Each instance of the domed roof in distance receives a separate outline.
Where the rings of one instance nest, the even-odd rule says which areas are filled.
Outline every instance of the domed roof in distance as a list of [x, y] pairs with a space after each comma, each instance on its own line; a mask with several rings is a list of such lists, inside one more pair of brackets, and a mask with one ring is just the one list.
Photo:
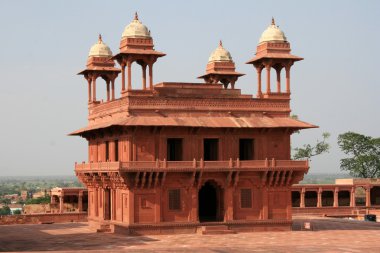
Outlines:
[[112, 52], [108, 46], [102, 41], [102, 37], [99, 33], [99, 36], [98, 43], [94, 44], [91, 48], [88, 56], [91, 57], [112, 57]]
[[287, 40], [287, 39], [283, 31], [279, 29], [279, 28], [275, 23], [274, 18], [272, 18], [272, 22], [270, 26], [263, 32], [260, 38], [259, 43], [274, 41], [282, 42], [286, 42]]
[[209, 62], [218, 61], [232, 61], [232, 58], [230, 52], [225, 49], [222, 44], [222, 41], [220, 41], [219, 45], [212, 53], [209, 58]]
[[122, 38], [127, 38], [125, 37], [132, 38], [151, 38], [150, 33], [150, 32], [146, 26], [141, 23], [141, 21], [139, 21], [137, 12], [136, 11], [134, 20], [128, 25], [125, 28], [122, 34]]

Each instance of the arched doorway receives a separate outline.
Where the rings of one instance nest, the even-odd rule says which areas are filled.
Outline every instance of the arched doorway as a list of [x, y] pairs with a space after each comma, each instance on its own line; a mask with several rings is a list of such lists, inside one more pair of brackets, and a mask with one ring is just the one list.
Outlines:
[[223, 220], [223, 216], [222, 212], [223, 208], [223, 200], [222, 189], [213, 181], [207, 181], [201, 188], [198, 193], [199, 221], [202, 222], [219, 221]]

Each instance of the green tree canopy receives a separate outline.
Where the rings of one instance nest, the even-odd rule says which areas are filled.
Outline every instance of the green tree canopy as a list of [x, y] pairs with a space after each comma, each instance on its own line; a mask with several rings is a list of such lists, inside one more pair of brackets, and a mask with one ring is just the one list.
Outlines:
[[309, 159], [313, 156], [319, 155], [328, 152], [330, 147], [329, 143], [327, 143], [327, 139], [330, 137], [330, 133], [326, 132], [325, 131], [322, 135], [323, 139], [322, 141], [317, 140], [317, 143], [313, 146], [310, 144], [306, 144], [301, 148], [294, 148], [295, 154], [293, 155], [293, 159], [305, 159], [305, 158]]
[[29, 199], [25, 201], [25, 204], [46, 204], [50, 203], [50, 196], [48, 195], [44, 197], [39, 197], [35, 199]]
[[11, 211], [9, 207], [7, 206], [3, 206], [5, 207], [0, 208], [0, 215], [10, 215], [11, 213]]
[[357, 133], [353, 132], [347, 132], [338, 136], [338, 144], [342, 151], [350, 157], [341, 159], [340, 164], [341, 170], [348, 171], [352, 177], [373, 178], [380, 177], [380, 138], [375, 138]]

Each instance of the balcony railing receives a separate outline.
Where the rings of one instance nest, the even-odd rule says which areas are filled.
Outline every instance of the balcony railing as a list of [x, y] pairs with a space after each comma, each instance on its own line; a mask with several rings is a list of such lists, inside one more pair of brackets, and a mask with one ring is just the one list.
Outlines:
[[239, 159], [235, 160], [232, 159], [224, 161], [205, 161], [201, 160], [185, 161], [174, 161], [158, 160], [154, 161], [139, 161], [117, 162], [102, 162], [80, 163], [75, 163], [75, 170], [78, 172], [96, 172], [123, 171], [127, 172], [140, 171], [152, 171], [156, 170], [163, 171], [172, 171], [199, 170], [205, 170], [209, 171], [218, 170], [245, 170], [250, 171], [281, 170], [290, 170], [288, 169], [303, 171], [307, 170], [309, 167], [308, 161], [282, 160], [269, 159], [263, 160], [248, 160], [240, 161]]

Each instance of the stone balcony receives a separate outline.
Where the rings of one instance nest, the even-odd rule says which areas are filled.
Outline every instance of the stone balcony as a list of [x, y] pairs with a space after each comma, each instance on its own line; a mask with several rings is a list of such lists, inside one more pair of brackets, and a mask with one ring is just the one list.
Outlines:
[[96, 172], [141, 172], [145, 171], [156, 172], [174, 172], [199, 171], [205, 171], [209, 172], [218, 171], [255, 171], [259, 172], [272, 171], [295, 171], [304, 173], [308, 171], [309, 167], [308, 161], [282, 160], [269, 159], [263, 160], [248, 160], [240, 161], [239, 159], [235, 160], [232, 159], [223, 161], [205, 161], [201, 160], [183, 161], [174, 161], [158, 160], [154, 161], [139, 161], [117, 162], [107, 162], [75, 163], [75, 170], [77, 173]]

